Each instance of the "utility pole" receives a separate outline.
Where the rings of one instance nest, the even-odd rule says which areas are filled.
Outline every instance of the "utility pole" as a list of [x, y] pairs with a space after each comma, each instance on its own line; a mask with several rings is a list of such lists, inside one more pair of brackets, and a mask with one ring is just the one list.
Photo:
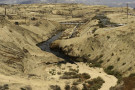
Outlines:
[[5, 8], [5, 17], [7, 14], [7, 8]]
[[27, 22], [26, 21], [27, 17], [26, 16], [26, 12], [25, 14], [25, 18], [24, 16], [25, 20], [25, 25]]
[[54, 1], [55, 7], [55, 11], [56, 9], [57, 0]]
[[128, 2], [127, 5], [127, 18], [128, 20], [128, 15], [129, 11], [128, 6]]

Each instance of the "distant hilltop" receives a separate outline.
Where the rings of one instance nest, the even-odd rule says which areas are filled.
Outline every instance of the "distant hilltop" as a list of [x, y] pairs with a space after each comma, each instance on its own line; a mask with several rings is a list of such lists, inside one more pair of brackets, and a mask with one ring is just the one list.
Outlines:
[[6, 5], [8, 4], [0, 3], [0, 5]]
[[3, 3], [6, 4], [25, 4], [40, 3], [81, 3], [93, 5], [101, 5], [116, 6], [125, 6], [128, 2], [129, 4], [129, 6], [134, 8], [135, 6], [135, 1], [133, 0], [0, 0], [0, 3], [3, 4]]

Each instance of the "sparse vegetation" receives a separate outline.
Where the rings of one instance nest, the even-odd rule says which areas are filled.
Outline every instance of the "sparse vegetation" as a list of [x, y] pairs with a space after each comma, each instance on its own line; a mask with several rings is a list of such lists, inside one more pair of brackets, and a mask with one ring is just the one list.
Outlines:
[[117, 24], [110, 22], [110, 20], [106, 15], [102, 14], [99, 14], [92, 18], [94, 20], [95, 19], [100, 20], [98, 22], [98, 26], [101, 28], [107, 27], [108, 25], [112, 26], [116, 26]]
[[115, 67], [113, 66], [109, 66], [108, 65], [107, 70], [111, 70]]
[[70, 90], [70, 85], [65, 85], [65, 90]]
[[69, 71], [78, 73], [79, 71], [79, 69], [74, 69], [70, 68]]
[[61, 72], [57, 72], [58, 76], [59, 75], [63, 74]]
[[81, 84], [79, 83], [75, 81], [74, 80], [73, 85], [76, 85]]
[[81, 78], [88, 79], [90, 79], [91, 78], [89, 74], [87, 73], [82, 73], [81, 76]]
[[114, 66], [109, 66], [105, 69], [104, 70], [105, 72], [110, 75], [114, 75], [118, 80], [118, 82], [119, 84], [122, 79], [122, 75], [118, 72], [119, 71], [113, 70]]
[[78, 87], [73, 85], [71, 88], [71, 90], [79, 90]]
[[[116, 83], [116, 76], [121, 81], [122, 75], [130, 74], [128, 78], [131, 78], [131, 80], [135, 77], [134, 70], [135, 65], [134, 65], [135, 35], [134, 36], [135, 30], [135, 17], [131, 13], [133, 9], [129, 8], [130, 13], [129, 14], [128, 22], [125, 14], [125, 9], [123, 8], [124, 12], [120, 13], [122, 9], [118, 7], [114, 8], [103, 6], [96, 5], [92, 6], [80, 4], [57, 4], [47, 4], [11, 5], [5, 5], [0, 7], [0, 44], [0, 69], [1, 73], [0, 76], [2, 77], [6, 76], [5, 78], [1, 78], [1, 84], [0, 89], [9, 89], [15, 86], [22, 90], [28, 90], [37, 88], [38, 89], [42, 88], [46, 90], [46, 86], [51, 83], [53, 89], [60, 90], [60, 86], [63, 90], [64, 86], [66, 83], [65, 89], [67, 90], [76, 89], [80, 89], [79, 85], [84, 84], [84, 90], [90, 89], [94, 90], [100, 87], [103, 82], [101, 79], [92, 81], [90, 75], [93, 71], [92, 78], [94, 73], [98, 76], [102, 76], [108, 80], [110, 86]], [[49, 46], [53, 43], [54, 39], [60, 39], [54, 43], [54, 48], [59, 49], [58, 52], [50, 50]], [[63, 32], [64, 30], [64, 34], [58, 38], [50, 38], [59, 32]], [[28, 83], [22, 83], [23, 79], [26, 81], [32, 80], [31, 86], [25, 87]], [[108, 66], [105, 70], [106, 74], [101, 70], [102, 66], [105, 67]], [[5, 84], [4, 80], [8, 82], [8, 78], [10, 82], [10, 85], [2, 85]], [[42, 85], [38, 85], [44, 80], [47, 81]], [[110, 80], [107, 74], [114, 75], [115, 77], [109, 76]], [[88, 68], [91, 67], [100, 67], [98, 68]], [[41, 50], [46, 50], [45, 52], [41, 52]], [[13, 83], [18, 79], [16, 84]], [[4, 16], [4, 8], [6, 12]], [[44, 43], [45, 39], [48, 43]], [[73, 68], [68, 68], [69, 65]], [[52, 65], [57, 65], [58, 63], [58, 67]], [[59, 85], [52, 85], [57, 83]], [[65, 57], [69, 55], [71, 57]], [[89, 72], [87, 73], [81, 73], [83, 72]], [[33, 2], [37, 2], [36, 0]], [[42, 43], [36, 44], [40, 42]], [[59, 51], [61, 52], [59, 55]], [[13, 78], [17, 76], [17, 78]], [[72, 64], [68, 63], [71, 62]], [[119, 70], [120, 72], [116, 71]]]
[[75, 72], [64, 72], [63, 76], [59, 77], [62, 79], [75, 79], [79, 78], [83, 80], [90, 79], [90, 75], [86, 73], [82, 73], [82, 74]]
[[63, 74], [64, 75], [59, 78], [64, 79], [74, 79], [79, 78], [79, 74], [78, 74], [75, 72], [66, 72]]
[[121, 64], [123, 65], [127, 64], [125, 63]]
[[86, 81], [83, 85], [83, 89], [81, 90], [96, 90], [100, 89], [103, 84], [104, 83], [105, 83], [103, 79], [101, 77], [97, 77], [97, 78], [90, 80]]
[[57, 70], [53, 69], [48, 72], [52, 75], [56, 75], [56, 71]]
[[120, 61], [120, 58], [118, 58], [117, 61]]
[[60, 86], [56, 85], [50, 85], [50, 88], [53, 90], [61, 90]]
[[99, 60], [101, 61], [89, 61], [89, 67], [101, 67], [101, 65], [103, 62], [103, 60]]
[[9, 90], [9, 86], [10, 85], [6, 84], [2, 86], [0, 86], [0, 90]]
[[61, 64], [57, 64], [58, 67], [61, 68]]

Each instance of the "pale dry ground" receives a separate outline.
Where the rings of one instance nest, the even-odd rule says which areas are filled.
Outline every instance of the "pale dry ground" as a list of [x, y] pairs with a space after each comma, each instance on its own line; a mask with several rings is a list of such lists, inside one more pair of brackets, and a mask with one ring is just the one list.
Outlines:
[[[68, 63], [66, 64], [62, 64], [61, 67], [60, 67], [56, 65], [51, 66], [46, 69], [45, 72], [46, 70], [48, 77], [47, 75], [47, 79], [43, 80], [37, 79], [28, 79], [22, 76], [23, 77], [13, 76], [9, 76], [1, 75], [0, 73], [0, 81], [1, 79], [0, 83], [3, 82], [1, 83], [9, 84], [10, 90], [19, 90], [19, 87], [16, 85], [21, 85], [22, 87], [26, 85], [27, 86], [31, 86], [32, 88], [32, 90], [48, 90], [50, 85], [58, 85], [60, 86], [62, 90], [64, 90], [66, 84], [72, 85], [72, 83], [74, 80], [75, 79], [69, 80], [67, 80], [59, 79], [61, 75], [58, 75], [57, 73], [60, 72], [62, 73], [70, 71], [69, 70], [69, 68], [78, 69], [79, 69], [79, 73], [87, 73], [91, 76], [91, 80], [92, 79], [99, 77], [103, 78], [103, 79], [105, 82], [100, 90], [110, 90], [108, 89], [112, 86], [115, 86], [117, 84], [117, 80], [114, 76], [108, 75], [104, 72], [102, 68], [91, 68], [85, 64], [83, 63], [77, 63], [77, 65]], [[48, 72], [54, 69], [56, 70], [55, 74], [56, 72], [56, 75], [52, 75]], [[78, 84], [78, 88], [82, 89], [80, 88], [84, 87], [80, 84], [79, 86]], [[80, 66], [79, 67], [79, 68], [76, 67]]]
[[94, 78], [101, 77], [105, 82], [101, 88], [101, 89], [98, 90], [109, 90], [110, 88], [111, 87], [117, 85], [117, 78], [113, 76], [109, 75], [106, 74], [102, 68], [93, 68], [86, 65], [82, 63], [78, 63], [77, 65], [79, 66], [79, 72], [82, 73], [89, 73], [92, 79]]
[[[49, 72], [50, 70], [55, 69], [57, 74], [57, 72], [64, 72], [62, 71], [67, 72], [69, 71], [69, 68], [76, 69], [76, 70], [79, 69], [79, 73], [88, 73], [91, 77], [91, 79], [98, 78], [96, 77], [101, 77], [105, 82], [102, 87], [102, 88], [98, 90], [109, 90], [110, 87], [117, 85], [117, 78], [113, 76], [109, 75], [106, 74], [102, 68], [94, 68], [90, 67], [84, 63], [77, 63], [75, 64], [77, 65], [68, 63], [66, 64], [62, 64], [61, 67], [56, 66], [48, 68], [45, 70]], [[63, 90], [64, 90], [64, 86], [63, 84], [59, 84], [59, 82], [64, 83], [69, 83], [70, 86], [74, 80], [68, 81], [70, 80], [65, 81], [67, 80], [59, 80], [60, 75], [59, 77], [59, 75], [50, 76], [50, 74], [48, 78], [55, 78], [52, 80], [60, 81], [56, 83], [58, 84], [56, 85], [60, 85], [62, 89]], [[77, 87], [81, 88], [84, 86], [80, 85]]]

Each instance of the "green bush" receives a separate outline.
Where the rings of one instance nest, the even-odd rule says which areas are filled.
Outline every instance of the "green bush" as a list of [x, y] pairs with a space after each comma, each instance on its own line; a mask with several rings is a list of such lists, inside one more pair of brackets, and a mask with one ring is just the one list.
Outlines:
[[71, 90], [79, 90], [77, 86], [73, 86], [72, 85]]
[[104, 82], [105, 84], [105, 82], [101, 77], [97, 77], [97, 78], [90, 80], [86, 82], [88, 84], [83, 84], [83, 89], [81, 90], [96, 90], [100, 89]]
[[74, 72], [78, 73], [79, 71], [79, 69], [74, 69], [70, 68], [69, 70], [73, 72]]
[[73, 85], [76, 85], [81, 84], [79, 82], [75, 81], [74, 80]]
[[61, 72], [57, 72], [58, 75], [61, 75]]
[[114, 75], [118, 80], [118, 84], [122, 79], [122, 75], [120, 74], [121, 73], [115, 70], [111, 70], [115, 67], [111, 66], [109, 66], [105, 69], [104, 70], [105, 72], [110, 75]]
[[64, 75], [59, 78], [62, 79], [77, 79], [78, 78], [82, 80], [89, 79], [90, 77], [90, 75], [86, 73], [79, 74], [81, 73], [78, 74], [77, 72], [76, 72], [66, 72], [63, 74]]
[[50, 88], [53, 90], [61, 90], [60, 86], [56, 85], [50, 85]]
[[53, 69], [52, 70], [48, 72], [52, 75], [56, 75], [56, 71], [57, 70]]
[[61, 79], [74, 79], [79, 78], [80, 75], [75, 72], [66, 72], [63, 74], [64, 75], [59, 78]]
[[101, 61], [90, 61], [89, 64], [90, 62], [89, 67], [101, 67], [101, 65], [103, 62], [103, 60], [99, 60]]
[[106, 15], [102, 14], [100, 14], [96, 15], [96, 16], [92, 18], [92, 20], [96, 19], [99, 20], [98, 25], [101, 29], [102, 28], [107, 27], [107, 25], [112, 25], [110, 26], [114, 25], [112, 26], [117, 26], [117, 24], [110, 21], [110, 20]]
[[89, 74], [87, 73], [83, 73], [82, 72], [81, 77], [85, 79], [90, 79], [91, 78]]
[[108, 65], [107, 70], [111, 70], [115, 67], [113, 66], [109, 66]]
[[74, 72], [64, 72], [65, 75], [76, 75], [78, 73]]
[[[19, 89], [24, 90], [31, 90], [33, 89], [29, 86], [24, 86], [26, 87], [22, 87]], [[5, 90], [4, 88], [3, 90]], [[1, 89], [0, 88], [0, 90], [1, 90]], [[6, 88], [6, 90], [7, 90], [7, 89]]]
[[88, 86], [84, 83], [83, 86], [82, 90], [89, 90]]
[[65, 85], [65, 90], [70, 90], [70, 85]]
[[96, 83], [97, 83], [101, 84], [105, 82], [104, 81], [101, 77], [98, 77], [89, 81], [87, 81], [88, 84], [93, 85]]

